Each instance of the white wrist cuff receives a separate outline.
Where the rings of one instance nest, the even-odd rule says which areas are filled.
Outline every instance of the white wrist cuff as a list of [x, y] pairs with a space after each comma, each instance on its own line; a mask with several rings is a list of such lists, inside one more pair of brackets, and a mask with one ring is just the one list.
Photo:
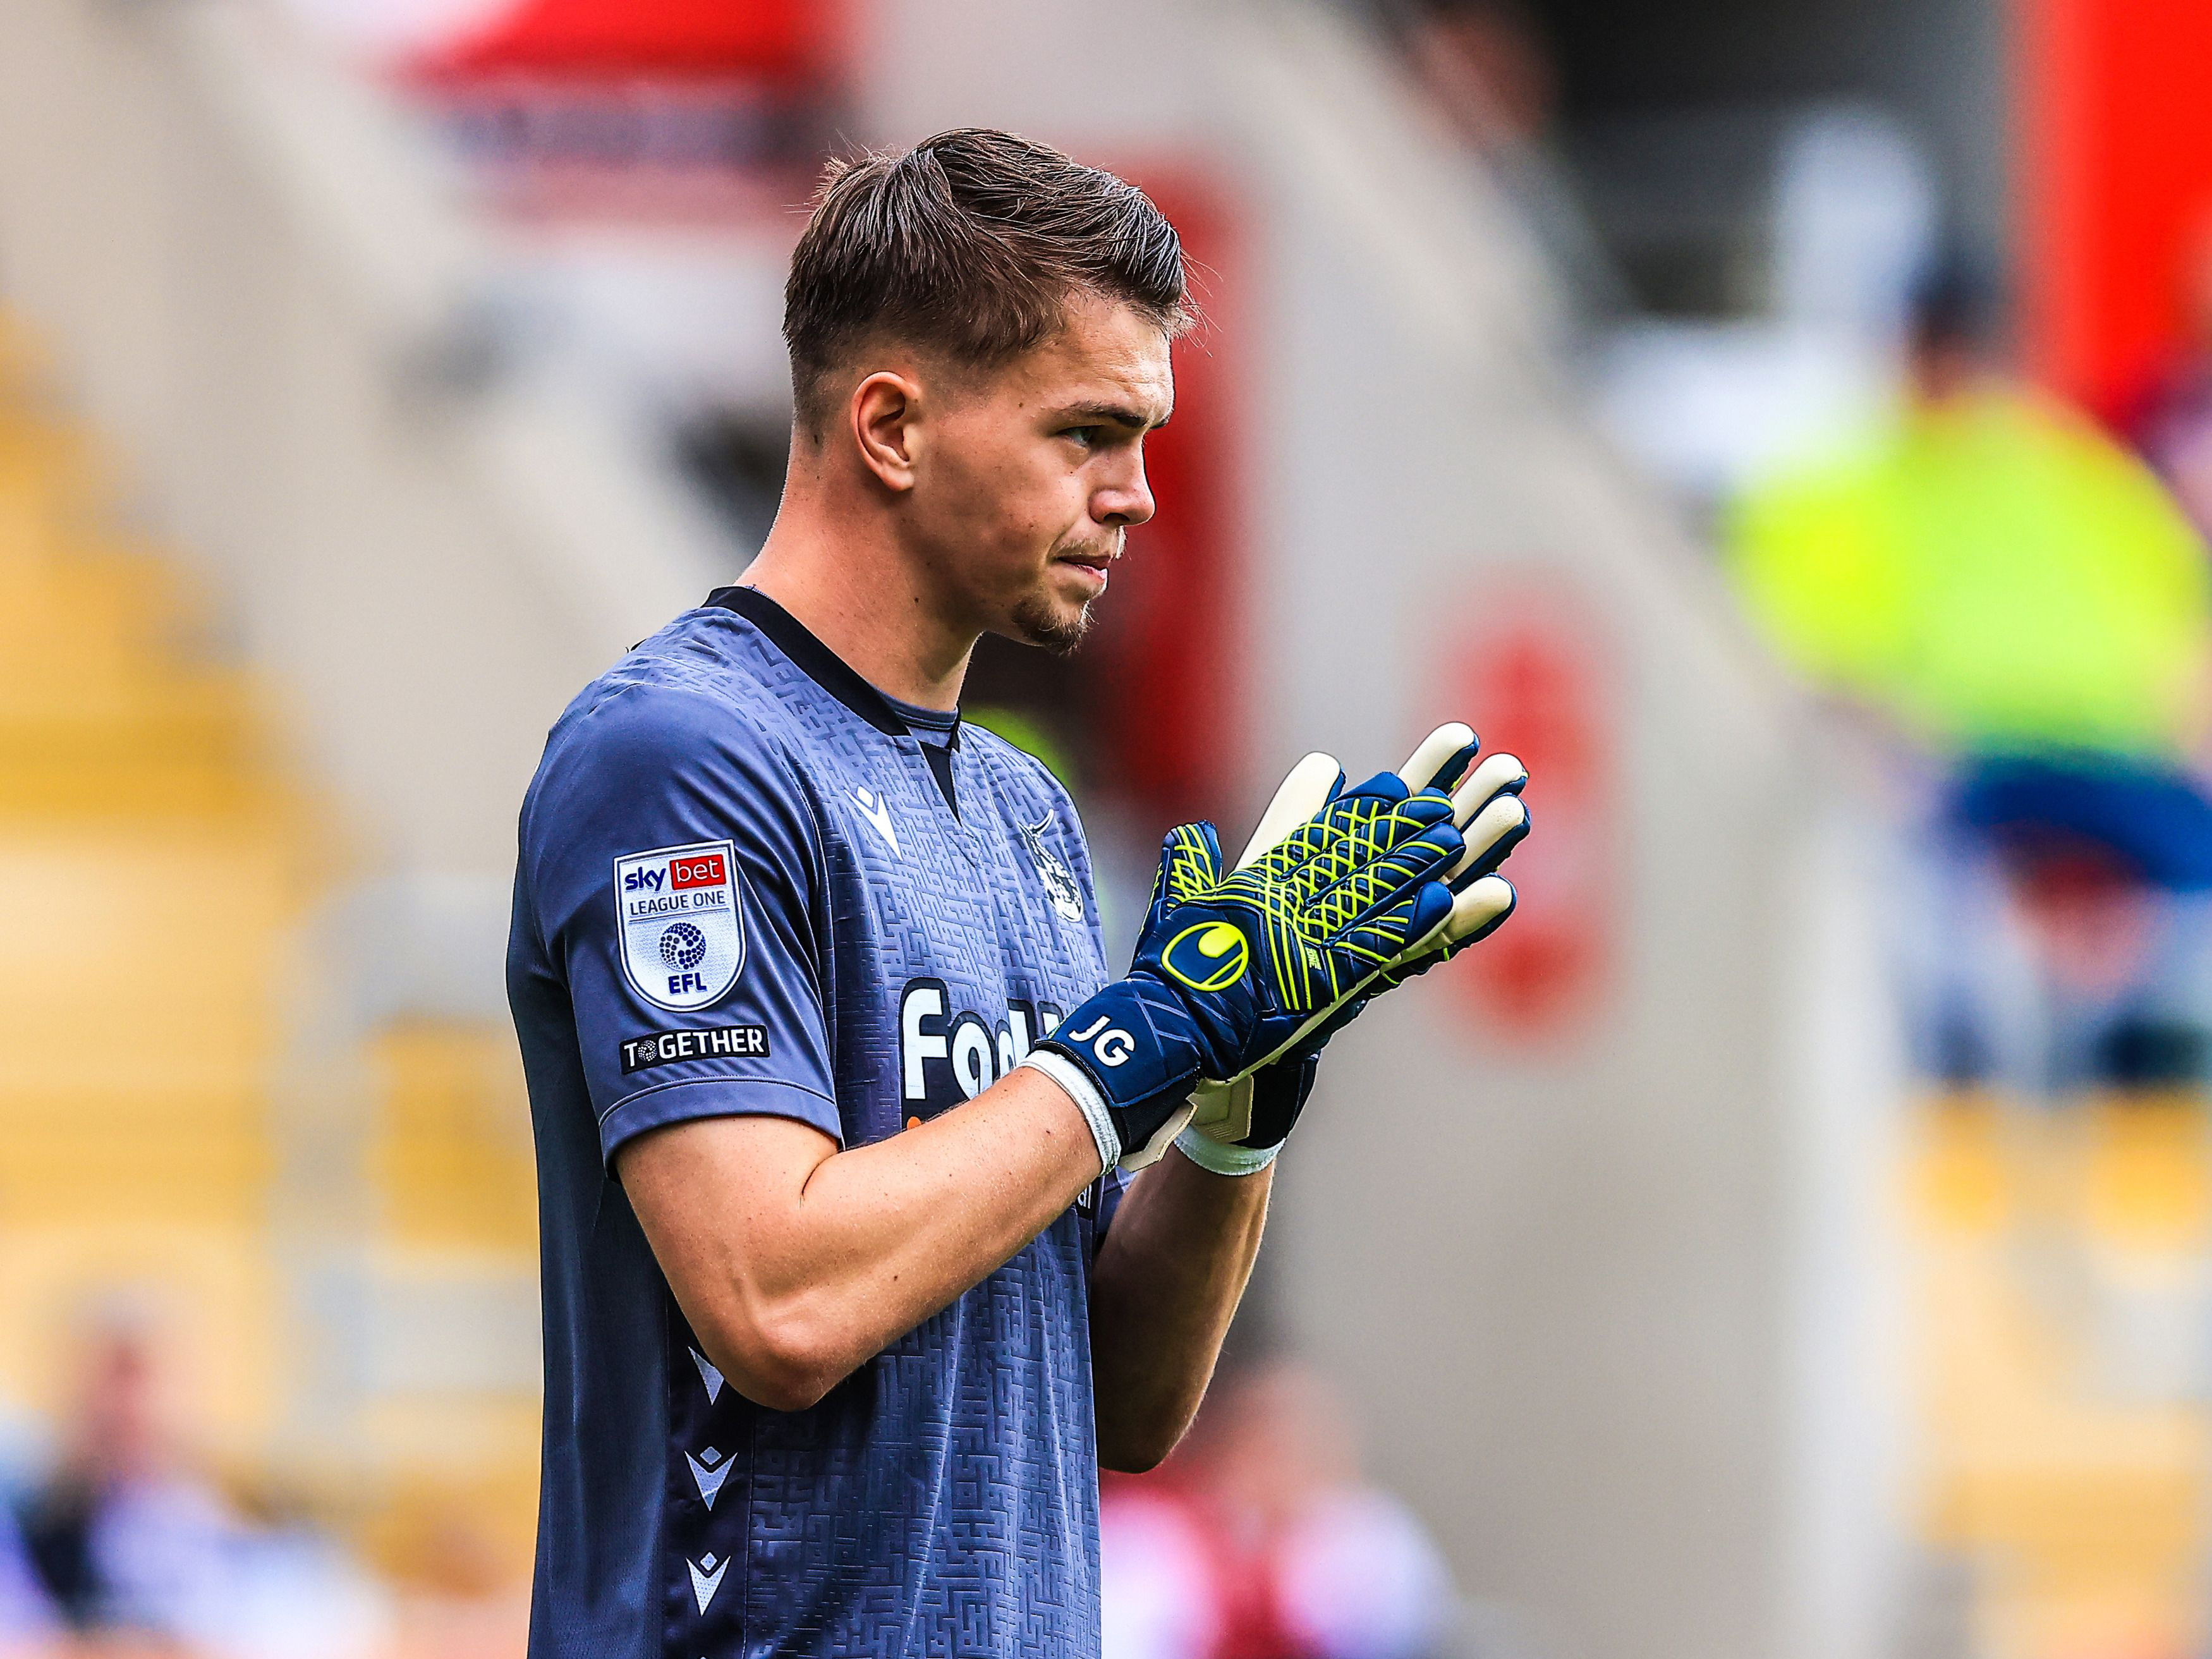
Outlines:
[[1188, 1127], [1176, 1139], [1175, 1145], [1185, 1158], [1202, 1169], [1224, 1176], [1241, 1176], [1256, 1173], [1270, 1165], [1280, 1150], [1280, 1145], [1255, 1150], [1216, 1140], [1198, 1128]]
[[1106, 1100], [1094, 1083], [1075, 1064], [1054, 1051], [1042, 1049], [1032, 1051], [1021, 1064], [1039, 1071], [1063, 1089], [1082, 1114], [1094, 1138], [1103, 1171], [1110, 1171], [1120, 1159], [1121, 1149]]

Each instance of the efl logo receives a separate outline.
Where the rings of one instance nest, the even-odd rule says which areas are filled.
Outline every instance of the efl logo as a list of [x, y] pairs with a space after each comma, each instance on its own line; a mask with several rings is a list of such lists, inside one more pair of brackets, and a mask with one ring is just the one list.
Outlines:
[[745, 941], [732, 843], [726, 841], [627, 854], [615, 860], [615, 893], [625, 973], [638, 994], [661, 1008], [685, 1012], [705, 1007], [727, 994], [742, 965]]
[[726, 857], [720, 852], [693, 857], [676, 856], [670, 860], [670, 884], [671, 890], [679, 890], [723, 885], [727, 879]]

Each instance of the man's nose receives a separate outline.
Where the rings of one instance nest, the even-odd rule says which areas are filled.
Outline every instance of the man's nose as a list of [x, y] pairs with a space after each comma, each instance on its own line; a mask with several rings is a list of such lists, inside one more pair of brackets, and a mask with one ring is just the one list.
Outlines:
[[1144, 525], [1154, 514], [1155, 504], [1141, 461], [1133, 464], [1127, 476], [1098, 492], [1092, 503], [1094, 517], [1104, 526], [1125, 527]]

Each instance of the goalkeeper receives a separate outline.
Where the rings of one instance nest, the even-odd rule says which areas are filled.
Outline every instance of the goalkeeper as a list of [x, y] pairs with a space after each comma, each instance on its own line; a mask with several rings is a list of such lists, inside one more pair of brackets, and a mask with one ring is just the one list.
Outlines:
[[1491, 867], [1526, 828], [1510, 758], [1474, 763], [1473, 732], [1445, 727], [1404, 769], [1350, 787], [1330, 760], [1302, 763], [1232, 868], [1207, 825], [1172, 832], [1133, 966], [1116, 980], [1103, 957], [1087, 852], [1070, 801], [1040, 764], [957, 715], [969, 654], [985, 631], [1063, 651], [1079, 640], [1131, 528], [1152, 516], [1143, 444], [1170, 411], [1170, 342], [1184, 320], [1184, 267], [1174, 230], [1133, 186], [1005, 133], [957, 132], [836, 173], [794, 253], [785, 315], [797, 413], [782, 507], [745, 580], [677, 617], [582, 692], [554, 728], [523, 808], [507, 980], [530, 1092], [540, 1184], [546, 1390], [532, 1659], [720, 1659], [884, 1653], [1097, 1655], [1097, 1469], [1157, 1463], [1191, 1420], [1257, 1249], [1273, 1160], [1303, 1104], [1320, 1046], [1368, 1000], [1480, 936], [1512, 903]]

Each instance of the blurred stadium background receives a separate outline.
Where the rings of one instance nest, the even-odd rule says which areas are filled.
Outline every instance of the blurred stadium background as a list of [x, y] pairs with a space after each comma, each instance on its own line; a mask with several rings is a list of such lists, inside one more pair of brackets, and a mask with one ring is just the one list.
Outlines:
[[[1380, 767], [1449, 712], [1531, 762], [1537, 836], [1514, 861], [1523, 910], [1498, 939], [1347, 1033], [1279, 1187], [1273, 1237], [1217, 1403], [1176, 1465], [1107, 1494], [1109, 1659], [2159, 1659], [2204, 1653], [2212, 1492], [2212, 1152], [2206, 1133], [2206, 551], [2212, 507], [2212, 12], [2190, 0], [11, 0], [0, 13], [0, 1646], [280, 1656], [520, 1654], [533, 1518], [538, 1374], [532, 1168], [501, 978], [514, 811], [547, 726], [576, 686], [745, 561], [772, 514], [785, 447], [782, 268], [822, 155], [967, 124], [1011, 125], [1144, 182], [1202, 260], [1209, 329], [1180, 351], [1178, 418], [1157, 443], [1160, 505], [1091, 649], [1064, 664], [986, 644], [968, 706], [1047, 757], [1077, 788], [1125, 928], [1160, 824], [1195, 813], [1240, 823], [1305, 748]], [[1352, 699], [1310, 665], [1346, 657], [1397, 667]]]

